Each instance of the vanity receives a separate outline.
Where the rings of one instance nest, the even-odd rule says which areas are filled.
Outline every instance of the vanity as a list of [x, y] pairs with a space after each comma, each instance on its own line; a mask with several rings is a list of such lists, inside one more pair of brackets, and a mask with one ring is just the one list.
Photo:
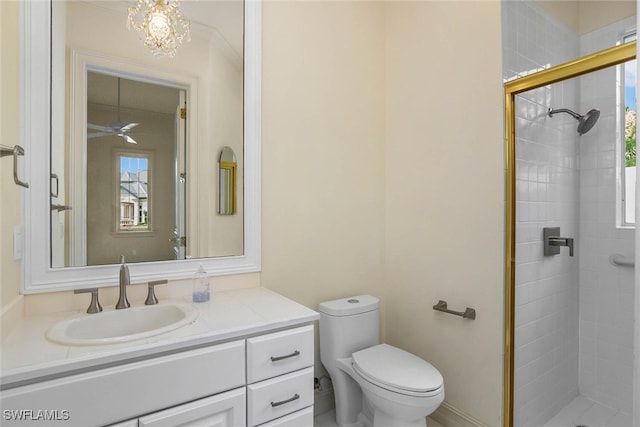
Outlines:
[[[28, 316], [19, 321], [2, 343], [1, 405], [3, 412], [2, 425], [49, 425], [42, 420], [73, 426], [155, 426], [198, 425], [235, 426], [296, 427], [313, 425], [314, 359], [314, 323], [319, 317], [316, 312], [264, 288], [256, 287], [214, 293], [208, 303], [191, 303], [199, 313], [193, 322], [176, 330], [143, 339], [109, 345], [67, 346], [47, 341], [46, 334], [51, 325], [77, 314], [73, 312]], [[189, 304], [189, 298], [175, 301], [161, 301], [160, 304]]]

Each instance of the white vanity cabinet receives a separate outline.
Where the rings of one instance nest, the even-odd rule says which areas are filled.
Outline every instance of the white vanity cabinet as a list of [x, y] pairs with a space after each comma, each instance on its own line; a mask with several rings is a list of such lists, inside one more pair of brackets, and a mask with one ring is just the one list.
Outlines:
[[[247, 426], [252, 427], [269, 422], [268, 426], [312, 426], [313, 386], [314, 341], [313, 325], [296, 328], [247, 339]], [[280, 419], [289, 415], [291, 419], [287, 420]]]
[[[43, 381], [1, 391], [0, 402], [3, 410], [57, 410], [69, 414], [64, 426], [159, 427], [190, 426], [241, 427], [311, 427], [313, 423], [313, 386], [314, 340], [313, 325], [300, 326], [294, 325], [290, 328], [276, 332], [263, 331], [262, 335], [239, 337], [234, 341], [166, 354]], [[2, 419], [2, 427], [17, 426], [43, 425], [41, 419], [24, 420], [10, 419]]]

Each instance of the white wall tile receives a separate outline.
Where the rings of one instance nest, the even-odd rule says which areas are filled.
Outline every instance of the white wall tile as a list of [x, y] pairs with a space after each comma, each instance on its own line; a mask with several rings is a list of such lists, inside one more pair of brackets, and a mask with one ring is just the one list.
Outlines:
[[[580, 78], [580, 111], [585, 112], [592, 108], [600, 108], [601, 118], [592, 130], [581, 137], [580, 156], [580, 220], [581, 277], [580, 320], [580, 393], [618, 409], [631, 407], [631, 393], [624, 393], [619, 390], [632, 390], [632, 361], [633, 297], [623, 291], [632, 289], [633, 276], [623, 276], [621, 269], [610, 264], [608, 258], [611, 253], [623, 253], [633, 256], [633, 233], [622, 235], [615, 225], [616, 175], [615, 165], [616, 95], [616, 70], [610, 69]], [[613, 45], [632, 20], [626, 20], [581, 37], [581, 53], [588, 53]]]
[[[633, 233], [622, 234], [615, 226], [615, 118], [615, 70], [605, 70], [580, 78], [525, 93], [516, 101], [517, 145], [517, 177], [516, 320], [516, 385], [515, 416], [518, 427], [541, 426], [579, 392], [619, 408], [630, 408], [629, 396], [631, 376], [624, 366], [632, 363], [630, 343], [633, 331], [633, 276], [611, 266], [607, 260], [611, 252], [633, 256]], [[620, 34], [620, 28], [630, 26], [626, 21], [579, 38], [539, 8], [533, 1], [503, 2], [504, 55], [503, 76], [506, 80], [577, 57], [580, 52], [591, 52], [614, 44], [611, 38]], [[576, 257], [569, 258], [565, 248], [555, 257], [542, 257], [542, 230], [543, 226], [561, 226], [562, 234], [576, 239]], [[567, 108], [583, 113], [594, 107], [601, 110], [600, 120], [589, 133], [578, 137], [575, 119], [566, 114], [546, 115], [547, 108]], [[611, 414], [595, 406], [589, 416], [604, 422]]]

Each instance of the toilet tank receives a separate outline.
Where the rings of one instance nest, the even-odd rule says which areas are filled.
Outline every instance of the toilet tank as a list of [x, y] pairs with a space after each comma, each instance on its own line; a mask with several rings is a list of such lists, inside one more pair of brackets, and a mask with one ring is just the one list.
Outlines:
[[379, 344], [379, 298], [367, 295], [361, 295], [330, 301], [319, 304], [320, 319], [319, 324], [320, 347], [321, 359], [325, 364], [338, 358], [350, 357], [353, 352]]

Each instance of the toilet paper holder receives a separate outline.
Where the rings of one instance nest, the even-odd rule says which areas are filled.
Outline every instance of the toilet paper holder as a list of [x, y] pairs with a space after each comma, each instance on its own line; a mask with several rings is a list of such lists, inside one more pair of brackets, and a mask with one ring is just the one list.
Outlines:
[[434, 310], [443, 312], [451, 314], [462, 317], [466, 319], [475, 320], [476, 318], [476, 313], [475, 309], [467, 307], [464, 312], [456, 311], [448, 309], [447, 302], [443, 300], [439, 300], [437, 304], [433, 306]]

